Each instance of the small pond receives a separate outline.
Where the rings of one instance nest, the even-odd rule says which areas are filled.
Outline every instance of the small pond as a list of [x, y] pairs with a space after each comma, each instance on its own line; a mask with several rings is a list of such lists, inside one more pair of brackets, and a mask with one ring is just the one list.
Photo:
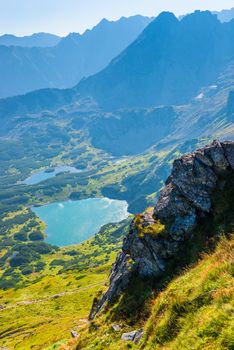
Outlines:
[[22, 182], [24, 184], [28, 185], [32, 185], [37, 184], [45, 180], [55, 177], [57, 174], [65, 172], [74, 173], [78, 173], [82, 171], [74, 167], [68, 166], [60, 166], [54, 168], [36, 172], [31, 175]]

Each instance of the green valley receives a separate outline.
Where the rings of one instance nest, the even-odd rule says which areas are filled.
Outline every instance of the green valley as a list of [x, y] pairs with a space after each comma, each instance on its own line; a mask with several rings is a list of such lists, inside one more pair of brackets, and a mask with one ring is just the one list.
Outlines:
[[62, 248], [51, 247], [50, 251], [46, 251], [39, 257], [32, 256], [33, 260], [30, 265], [34, 269], [29, 273], [25, 273], [26, 268], [20, 266], [12, 272], [8, 260], [1, 267], [1, 271], [4, 275], [5, 282], [1, 276], [0, 308], [0, 318], [1, 324], [0, 345], [21, 350], [32, 347], [45, 347], [63, 339], [67, 340], [71, 337], [70, 333], [72, 329], [77, 331], [87, 325], [87, 319], [94, 296], [105, 288], [111, 265], [120, 249], [123, 237], [128, 230], [129, 220], [118, 224], [107, 225], [92, 239], [79, 245]]
[[[196, 11], [178, 19], [173, 13], [163, 12], [155, 18], [138, 16], [112, 21], [103, 19], [96, 27], [81, 34], [71, 33], [64, 38], [39, 34], [37, 38], [59, 40], [58, 45], [47, 47], [22, 47], [19, 42], [36, 39], [33, 35], [26, 37], [2, 36], [1, 40], [16, 40], [19, 46], [1, 45], [0, 51], [8, 55], [0, 58], [2, 71], [10, 75], [11, 79], [2, 79], [2, 95], [11, 97], [0, 99], [0, 350], [199, 350], [233, 350], [233, 305], [234, 161], [234, 20], [221, 21], [210, 11]], [[26, 94], [14, 96], [10, 91], [30, 91]], [[38, 79], [28, 79], [30, 70]], [[46, 88], [32, 91], [34, 85]]]

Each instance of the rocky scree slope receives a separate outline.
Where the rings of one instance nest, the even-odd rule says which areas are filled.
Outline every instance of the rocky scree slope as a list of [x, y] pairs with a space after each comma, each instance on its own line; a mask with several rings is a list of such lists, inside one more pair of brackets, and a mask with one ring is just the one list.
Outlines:
[[173, 259], [185, 240], [189, 239], [193, 236], [194, 230], [200, 219], [206, 217], [212, 210], [212, 197], [215, 190], [222, 188], [234, 172], [234, 142], [228, 141], [223, 142], [215, 141], [213, 143], [190, 154], [184, 156], [174, 161], [173, 167], [171, 175], [166, 182], [166, 186], [161, 192], [160, 198], [153, 210], [148, 210], [134, 219], [129, 232], [123, 243], [122, 251], [118, 257], [111, 271], [109, 289], [99, 302], [95, 302], [90, 314], [91, 319], [105, 306], [107, 302], [112, 300], [126, 288], [132, 275], [136, 274], [143, 278], [156, 278], [162, 276], [166, 269], [169, 262]]

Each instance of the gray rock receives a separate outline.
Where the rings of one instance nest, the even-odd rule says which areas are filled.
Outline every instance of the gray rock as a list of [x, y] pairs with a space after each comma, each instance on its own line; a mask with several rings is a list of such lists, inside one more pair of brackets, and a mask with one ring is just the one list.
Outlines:
[[113, 330], [117, 332], [119, 332], [120, 331], [122, 327], [119, 325], [112, 325]]
[[139, 329], [135, 335], [134, 340], [133, 340], [135, 344], [138, 344], [142, 338], [144, 334], [144, 330], [142, 329], [140, 329], [140, 331]]
[[113, 300], [113, 298], [120, 294], [128, 284], [132, 273], [132, 270], [130, 265], [129, 260], [130, 257], [122, 252], [118, 256], [112, 268], [110, 276], [110, 285], [108, 290], [103, 296], [100, 300], [94, 299], [92, 307], [89, 316], [89, 320], [93, 320], [97, 313], [101, 311], [109, 301]]
[[215, 170], [219, 173], [226, 170], [229, 166], [229, 163], [225, 156], [225, 153], [221, 143], [219, 141], [215, 141], [210, 145], [205, 147], [204, 150], [204, 154], [208, 157], [213, 161], [214, 170]]
[[73, 338], [77, 338], [79, 336], [77, 332], [73, 330], [71, 330], [71, 334]]
[[142, 337], [144, 333], [142, 329], [138, 330], [135, 330], [127, 333], [123, 333], [121, 337], [122, 340], [127, 341], [132, 341], [136, 344], [139, 343], [139, 342]]
[[234, 142], [226, 141], [227, 142], [223, 142], [222, 144], [224, 151], [224, 152], [229, 163], [233, 170], [234, 170]]
[[[135, 273], [142, 277], [158, 277], [164, 273], [168, 263], [168, 259], [172, 259], [177, 253], [181, 246], [181, 242], [190, 238], [193, 234], [199, 217], [207, 215], [211, 211], [212, 205], [212, 197], [213, 191], [217, 188], [222, 188], [230, 174], [233, 174], [234, 166], [234, 142], [222, 142], [214, 141], [213, 143], [195, 152], [184, 156], [174, 161], [171, 176], [167, 179], [165, 188], [161, 192], [160, 197], [153, 211], [141, 214], [141, 227], [144, 228], [155, 223], [155, 220], [160, 220], [165, 226], [165, 232], [161, 235], [139, 234], [137, 226], [132, 222], [130, 230], [123, 243], [122, 252], [118, 257], [113, 267], [110, 277], [110, 285], [107, 292], [98, 303], [93, 314], [95, 316], [105, 305], [110, 300], [124, 291], [128, 284], [132, 274]], [[122, 340], [133, 340], [137, 331], [122, 334]]]
[[211, 207], [211, 200], [210, 196], [212, 191], [216, 185], [217, 177], [213, 170], [197, 160], [194, 156], [185, 156], [180, 159], [175, 161], [173, 167], [171, 184], [175, 186], [178, 190], [187, 200], [195, 208], [208, 212]]

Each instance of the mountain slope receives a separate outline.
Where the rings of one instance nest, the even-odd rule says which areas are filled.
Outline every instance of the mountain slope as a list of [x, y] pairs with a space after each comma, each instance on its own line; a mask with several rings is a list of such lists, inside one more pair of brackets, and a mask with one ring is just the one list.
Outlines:
[[[166, 290], [154, 302], [154, 306], [149, 320], [146, 326], [146, 335], [141, 347], [147, 350], [154, 349], [168, 349], [172, 350], [193, 348], [198, 349], [206, 348], [218, 350], [231, 349], [233, 346], [233, 321], [232, 314], [234, 310], [233, 298], [233, 277], [231, 272], [233, 261], [233, 256], [234, 242], [233, 237], [230, 241], [224, 239], [219, 245], [213, 254], [207, 255], [194, 267], [187, 271], [170, 284]], [[164, 312], [160, 312], [163, 308]]]
[[142, 214], [136, 216], [123, 243], [122, 253], [118, 257], [111, 270], [109, 289], [99, 300], [95, 299], [90, 315], [91, 323], [89, 328], [79, 337], [77, 349], [105, 349], [123, 349], [127, 348], [140, 349], [220, 349], [232, 349], [233, 343], [232, 333], [233, 329], [233, 291], [234, 283], [232, 271], [233, 261], [233, 212], [234, 178], [234, 142], [221, 143], [217, 141], [193, 153], [185, 155], [174, 162], [171, 175], [168, 179], [155, 208], [149, 208]]
[[176, 113], [172, 107], [161, 107], [163, 108], [139, 109], [129, 109], [117, 111], [117, 113], [113, 113], [105, 114], [101, 113], [99, 117], [89, 123], [88, 127], [92, 142], [94, 147], [103, 149], [116, 156], [129, 155], [133, 155], [141, 153], [171, 133], [175, 128], [177, 117]]
[[[214, 203], [214, 193], [218, 192], [222, 186], [226, 186], [228, 193], [229, 187], [233, 189], [234, 167], [234, 142], [226, 142], [222, 143], [215, 141], [210, 145], [198, 150], [192, 154], [186, 155], [174, 161], [172, 171], [170, 176], [166, 182], [166, 186], [161, 192], [160, 197], [154, 209], [136, 217], [124, 242], [122, 252], [117, 259], [112, 272], [110, 280], [110, 287], [97, 306], [97, 312], [109, 301], [113, 300], [116, 296], [124, 290], [133, 276], [137, 275], [143, 278], [159, 278], [167, 273], [168, 267], [175, 257], [183, 248], [183, 243], [192, 238], [197, 227], [202, 218], [208, 220], [209, 214], [212, 215]], [[228, 201], [233, 193], [227, 195]], [[224, 223], [226, 226], [226, 219]]]
[[[234, 309], [233, 298], [233, 277], [232, 273], [234, 241], [232, 232], [232, 237], [227, 239], [223, 238], [213, 252], [204, 254], [198, 262], [186, 268], [158, 293], [156, 292], [144, 305], [138, 315], [138, 322], [133, 324], [131, 317], [127, 318], [116, 317], [111, 319], [109, 314], [100, 316], [85, 329], [81, 330], [77, 346], [72, 346], [71, 342], [67, 342], [66, 350], [87, 350], [91, 347], [95, 350], [108, 348], [110, 350], [134, 349], [143, 350], [185, 350], [190, 349], [199, 350], [203, 349], [220, 350], [231, 350], [233, 346], [233, 313]], [[136, 345], [133, 341], [121, 340], [122, 333], [133, 332], [138, 329], [144, 329], [143, 337], [140, 343]], [[141, 289], [141, 294], [146, 288], [146, 284]], [[131, 299], [140, 297], [136, 295]], [[114, 313], [115, 309], [109, 311]]]
[[0, 46], [0, 73], [2, 78], [0, 85], [0, 97], [6, 97], [21, 94], [30, 91], [43, 88], [64, 88], [71, 87], [84, 77], [97, 72], [105, 67], [110, 61], [113, 58], [129, 45], [141, 32], [151, 20], [150, 18], [138, 16], [127, 18], [122, 18], [115, 22], [110, 22], [106, 20], [101, 21], [97, 26], [81, 35], [73, 33], [62, 39], [56, 46], [43, 48], [37, 47], [14, 47]]
[[110, 65], [102, 71], [94, 76], [80, 82], [76, 88], [84, 95], [92, 96], [102, 108], [109, 109], [128, 107], [145, 107], [166, 104], [183, 104], [197, 95], [200, 87], [213, 84], [220, 70], [227, 61], [233, 57], [234, 51], [232, 43], [234, 36], [234, 21], [222, 24], [209, 12], [196, 12], [185, 17], [180, 21], [171, 13], [161, 13], [128, 48], [112, 61]]
[[48, 33], [36, 33], [29, 36], [25, 36], [19, 37], [14, 35], [8, 34], [7, 34], [0, 36], [0, 45], [7, 46], [11, 46], [32, 47], [45, 47], [56, 46], [62, 38], [58, 36]]

